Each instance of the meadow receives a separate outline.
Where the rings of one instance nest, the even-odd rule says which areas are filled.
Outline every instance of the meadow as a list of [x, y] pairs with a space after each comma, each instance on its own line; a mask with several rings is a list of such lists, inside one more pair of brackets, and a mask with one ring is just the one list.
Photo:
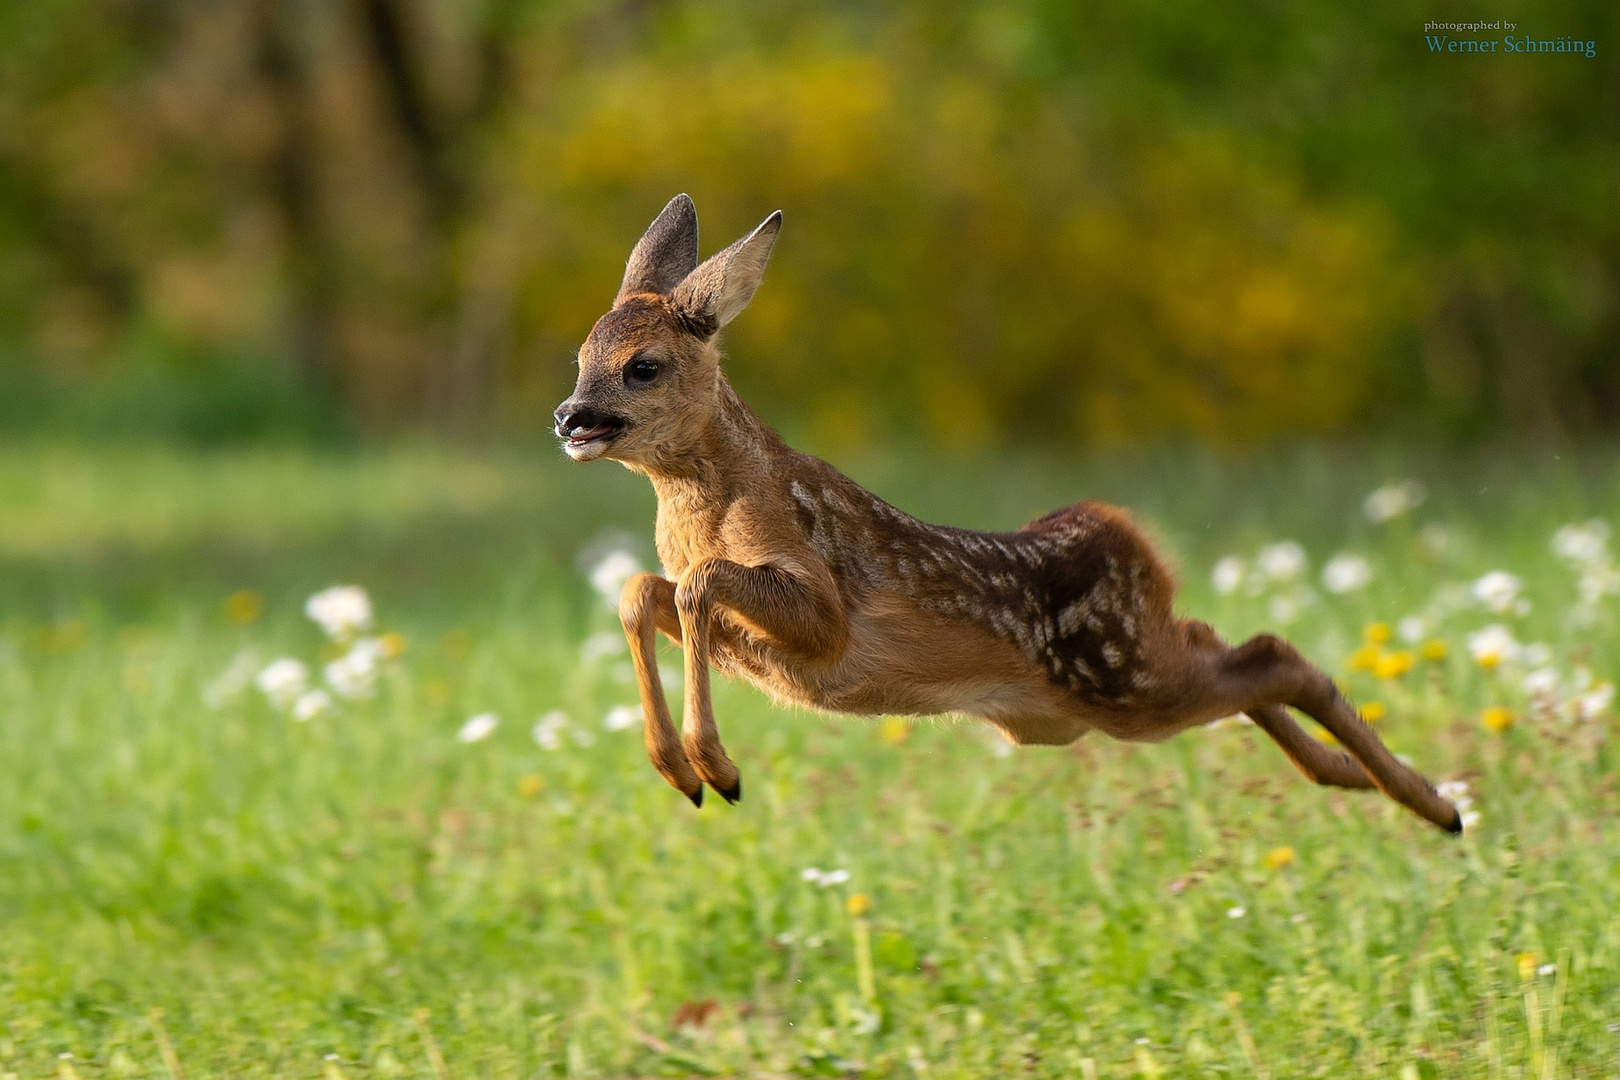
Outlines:
[[[1451, 838], [1375, 794], [1313, 788], [1255, 728], [1233, 719], [1152, 747], [1087, 738], [1069, 748], [1012, 749], [970, 722], [829, 717], [777, 708], [746, 687], [717, 680], [717, 717], [746, 783], [743, 803], [692, 808], [645, 761], [616, 617], [602, 594], [632, 560], [651, 566], [651, 494], [614, 465], [568, 466], [553, 447], [187, 450], [43, 443], [0, 447], [0, 1076], [37, 1078], [706, 1076], [1363, 1077], [1529, 1080], [1620, 1075], [1620, 797], [1609, 680], [1620, 674], [1620, 583], [1603, 523], [1620, 521], [1620, 452], [1523, 449], [1447, 455], [1368, 446], [1282, 449], [1240, 458], [1176, 449], [1101, 457], [949, 458], [873, 453], [839, 463], [894, 504], [931, 520], [1005, 529], [1085, 496], [1129, 505], [1170, 550], [1185, 582], [1179, 605], [1233, 639], [1276, 628], [1335, 674], [1392, 746], [1435, 780], [1466, 784], [1471, 828]], [[328, 597], [329, 632], [305, 614], [309, 597], [335, 584], [363, 588], [372, 617], [361, 627], [354, 593]]]

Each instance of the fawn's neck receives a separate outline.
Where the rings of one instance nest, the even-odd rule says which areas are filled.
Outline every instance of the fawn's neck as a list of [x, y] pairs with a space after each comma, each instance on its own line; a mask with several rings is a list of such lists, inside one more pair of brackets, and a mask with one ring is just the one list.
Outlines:
[[786, 443], [742, 402], [723, 375], [719, 376], [719, 402], [712, 417], [675, 453], [660, 456], [657, 460], [637, 468], [648, 476], [659, 502], [660, 517], [667, 513], [686, 514], [724, 508], [745, 492], [755, 488], [787, 452]]

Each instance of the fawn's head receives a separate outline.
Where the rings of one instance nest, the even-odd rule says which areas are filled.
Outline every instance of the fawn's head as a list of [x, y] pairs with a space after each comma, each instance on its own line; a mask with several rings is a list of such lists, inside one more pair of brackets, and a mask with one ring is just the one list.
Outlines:
[[691, 199], [682, 193], [671, 200], [633, 249], [614, 306], [595, 325], [578, 353], [579, 374], [573, 394], [555, 410], [556, 431], [570, 457], [581, 462], [603, 457], [652, 466], [662, 456], [679, 454], [710, 421], [720, 403], [719, 355], [714, 343], [720, 329], [746, 306], [760, 283], [781, 223], [780, 211], [772, 214], [753, 232], [698, 265], [698, 219]]

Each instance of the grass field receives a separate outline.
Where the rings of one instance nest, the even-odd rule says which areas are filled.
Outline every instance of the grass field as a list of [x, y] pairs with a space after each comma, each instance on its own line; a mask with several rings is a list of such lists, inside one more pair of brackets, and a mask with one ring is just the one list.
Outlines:
[[[587, 577], [614, 537], [650, 565], [651, 495], [615, 465], [567, 466], [550, 447], [472, 454], [415, 446], [351, 455], [287, 449], [195, 455], [159, 449], [0, 448], [0, 1075], [38, 1078], [695, 1076], [1474, 1077], [1533, 1080], [1620, 1075], [1620, 793], [1605, 680], [1620, 673], [1615, 580], [1597, 531], [1552, 537], [1567, 524], [1620, 517], [1620, 456], [1505, 452], [1460, 460], [1363, 448], [1287, 451], [1237, 462], [1181, 451], [1081, 462], [868, 457], [850, 471], [907, 511], [960, 524], [1006, 528], [1082, 496], [1122, 501], [1152, 525], [1183, 569], [1182, 607], [1234, 637], [1281, 628], [1338, 677], [1398, 750], [1436, 780], [1466, 780], [1478, 823], [1455, 840], [1374, 795], [1312, 788], [1251, 725], [1223, 724], [1147, 748], [1088, 738], [1070, 748], [1010, 750], [970, 723], [855, 720], [781, 711], [745, 687], [717, 682], [717, 714], [748, 796], [695, 811], [647, 764], [637, 731], [603, 726], [612, 709], [635, 702], [613, 615]], [[282, 656], [312, 672], [346, 653], [303, 614], [306, 597], [333, 583], [366, 588], [384, 641], [373, 693], [299, 721], [251, 682]], [[1410, 476], [1428, 486], [1423, 504], [1374, 524], [1362, 502], [1378, 485]], [[466, 721], [490, 712], [499, 725], [473, 742]]]

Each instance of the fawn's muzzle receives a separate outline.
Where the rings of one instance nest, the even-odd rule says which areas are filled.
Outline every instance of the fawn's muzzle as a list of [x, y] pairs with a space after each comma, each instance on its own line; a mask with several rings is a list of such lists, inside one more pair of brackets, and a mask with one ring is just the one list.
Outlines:
[[570, 447], [577, 447], [600, 440], [610, 439], [621, 433], [625, 426], [625, 421], [619, 417], [589, 409], [575, 408], [571, 402], [564, 402], [554, 413], [556, 434], [567, 442]]

